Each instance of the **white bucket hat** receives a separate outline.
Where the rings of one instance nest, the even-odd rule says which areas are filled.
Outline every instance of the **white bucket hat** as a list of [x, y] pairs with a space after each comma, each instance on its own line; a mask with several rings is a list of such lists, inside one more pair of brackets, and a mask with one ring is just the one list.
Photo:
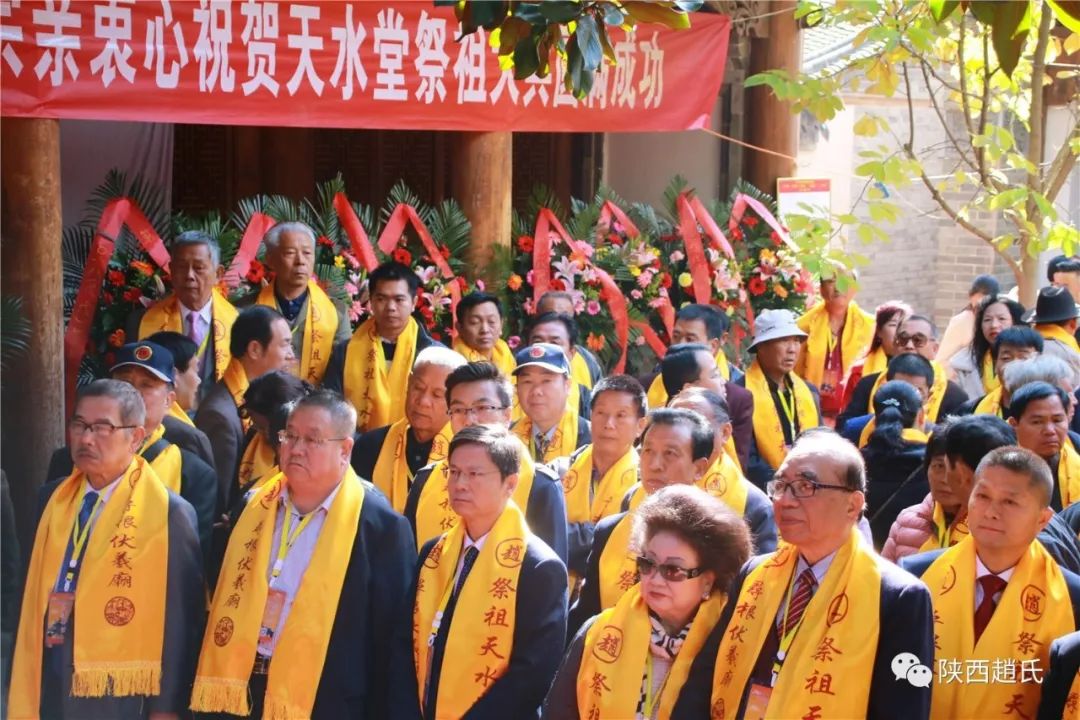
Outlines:
[[773, 340], [789, 337], [807, 338], [807, 334], [797, 326], [797, 317], [789, 310], [784, 309], [776, 310], [766, 309], [757, 316], [754, 323], [755, 334], [752, 343], [748, 349], [752, 352], [759, 344]]

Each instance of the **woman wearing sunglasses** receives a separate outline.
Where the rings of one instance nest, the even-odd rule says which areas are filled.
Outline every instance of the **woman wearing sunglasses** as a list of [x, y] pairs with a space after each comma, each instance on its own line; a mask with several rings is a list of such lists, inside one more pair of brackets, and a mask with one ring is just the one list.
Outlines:
[[573, 640], [544, 705], [543, 718], [570, 718], [651, 719], [669, 717], [696, 655], [715, 626], [726, 603], [725, 590], [749, 556], [752, 542], [745, 522], [723, 503], [695, 486], [672, 485], [650, 496], [636, 511], [630, 548], [636, 553], [640, 582], [624, 594], [614, 607], [605, 610], [583, 626]]

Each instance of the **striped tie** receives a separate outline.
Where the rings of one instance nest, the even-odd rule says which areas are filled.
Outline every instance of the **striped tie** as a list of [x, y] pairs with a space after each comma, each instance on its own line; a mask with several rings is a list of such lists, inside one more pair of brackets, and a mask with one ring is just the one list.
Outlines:
[[778, 617], [777, 625], [781, 628], [781, 632], [790, 632], [797, 627], [812, 597], [816, 579], [811, 569], [807, 568], [798, 576], [789, 607], [786, 612]]

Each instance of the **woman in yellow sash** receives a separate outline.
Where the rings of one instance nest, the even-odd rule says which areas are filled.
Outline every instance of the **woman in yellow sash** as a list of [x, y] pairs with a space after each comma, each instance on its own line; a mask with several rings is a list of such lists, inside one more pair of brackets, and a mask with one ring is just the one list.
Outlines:
[[726, 600], [724, 592], [750, 553], [750, 537], [744, 522], [724, 504], [692, 485], [664, 488], [642, 504], [635, 519], [632, 546], [641, 580], [616, 603], [586, 624], [575, 637], [545, 701], [543, 718], [649, 719], [669, 718], [694, 660], [719, 619]]
[[515, 368], [515, 364], [513, 352], [502, 338], [504, 320], [501, 303], [497, 297], [488, 293], [476, 291], [463, 297], [457, 305], [456, 314], [458, 335], [453, 344], [453, 349], [465, 357], [469, 362], [485, 361], [494, 363], [504, 375], [510, 376]]
[[875, 322], [872, 339], [866, 354], [851, 367], [842, 403], [845, 408], [850, 401], [854, 388], [862, 377], [885, 371], [889, 359], [897, 354], [898, 350], [895, 344], [895, 336], [903, 320], [913, 312], [912, 307], [901, 301], [895, 300], [883, 303], [875, 308]]
[[948, 362], [948, 376], [972, 398], [983, 396], [999, 387], [1000, 382], [995, 370], [992, 349], [997, 338], [1003, 331], [1021, 323], [1024, 312], [1023, 305], [1003, 296], [989, 295], [979, 304], [975, 314], [975, 332], [969, 345], [963, 350], [955, 354]]

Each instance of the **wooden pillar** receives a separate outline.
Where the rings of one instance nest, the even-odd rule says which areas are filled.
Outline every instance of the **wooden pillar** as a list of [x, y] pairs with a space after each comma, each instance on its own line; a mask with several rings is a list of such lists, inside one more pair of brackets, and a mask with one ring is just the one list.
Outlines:
[[[799, 119], [792, 111], [789, 103], [778, 101], [767, 86], [760, 86], [746, 91], [746, 142], [793, 157], [797, 155]], [[783, 69], [794, 75], [799, 71], [801, 58], [801, 34], [794, 13], [796, 6], [795, 0], [779, 0], [766, 5], [772, 14], [768, 19], [766, 36], [751, 39], [750, 75], [767, 70]], [[776, 178], [794, 175], [795, 161], [749, 149], [744, 151], [744, 177], [753, 184], [771, 195], [776, 195]]]
[[0, 432], [5, 450], [3, 466], [9, 480], [22, 542], [32, 541], [36, 488], [44, 481], [51, 453], [64, 443], [64, 393], [62, 276], [61, 243], [60, 130], [58, 120], [4, 118], [0, 125], [0, 195], [0, 263], [4, 296], [20, 296], [32, 330], [28, 351], [4, 372]]
[[472, 225], [472, 236], [467, 255], [467, 260], [471, 276], [491, 280], [491, 266], [497, 247], [511, 245], [511, 223], [512, 171], [513, 144], [511, 132], [459, 132], [454, 135], [452, 149], [452, 196], [458, 201]]

